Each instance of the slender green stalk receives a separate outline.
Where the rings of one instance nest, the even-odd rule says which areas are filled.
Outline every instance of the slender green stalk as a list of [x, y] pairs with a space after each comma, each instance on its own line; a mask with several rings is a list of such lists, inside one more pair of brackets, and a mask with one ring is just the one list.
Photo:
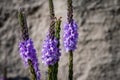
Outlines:
[[57, 61], [54, 66], [54, 70], [53, 68], [54, 72], [53, 70], [54, 74], [54, 80], [57, 80], [58, 68], [59, 65], [57, 64], [59, 64], [58, 61]]
[[72, 0], [67, 0], [67, 5], [68, 9], [67, 14], [68, 18], [67, 18], [69, 23], [71, 23], [71, 22], [73, 19], [72, 20], [73, 16], [73, 11]]
[[50, 34], [51, 38], [54, 36], [55, 30], [54, 31], [55, 27], [55, 18], [54, 9], [53, 0], [48, 0], [49, 2], [49, 7], [50, 19], [51, 23], [50, 24], [49, 31], [50, 29]]
[[22, 9], [20, 8], [18, 12], [19, 23], [21, 27], [22, 35], [22, 39], [24, 40], [28, 40], [29, 38], [28, 29], [27, 24], [26, 17]]
[[32, 61], [30, 60], [28, 60], [29, 68], [32, 75], [31, 76], [32, 80], [37, 80], [34, 68], [32, 64]]
[[[18, 12], [19, 23], [20, 23], [22, 34], [22, 38], [24, 41], [29, 39], [28, 29], [27, 24], [26, 18], [24, 13], [21, 8], [20, 8]], [[32, 64], [32, 61], [30, 60], [28, 60], [29, 68], [31, 73], [32, 79], [33, 80], [37, 80], [36, 75], [34, 68]]]
[[73, 52], [71, 51], [69, 51], [69, 78], [68, 76], [69, 80], [73, 80]]
[[49, 8], [50, 14], [50, 18], [53, 19], [55, 18], [54, 9], [53, 0], [49, 0]]
[[53, 77], [53, 66], [49, 65], [48, 68], [48, 80], [54, 80]]
[[[55, 36], [59, 41], [60, 37], [60, 33], [61, 27], [60, 29], [61, 21], [61, 17], [56, 21], [55, 30]], [[61, 44], [58, 44], [58, 48], [59, 46]]]
[[[57, 44], [58, 49], [60, 45], [60, 40], [59, 42], [60, 38], [60, 33], [61, 27], [60, 29], [61, 21], [60, 19], [62, 18], [58, 19], [56, 22], [55, 29], [55, 36], [58, 40], [58, 46]], [[54, 80], [57, 80], [58, 68], [59, 65], [58, 60], [54, 66], [54, 71], [55, 77], [54, 75]]]

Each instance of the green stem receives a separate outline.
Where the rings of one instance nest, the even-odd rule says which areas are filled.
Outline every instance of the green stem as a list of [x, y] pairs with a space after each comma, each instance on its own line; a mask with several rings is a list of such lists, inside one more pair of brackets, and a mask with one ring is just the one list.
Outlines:
[[71, 51], [69, 51], [69, 74], [68, 78], [69, 80], [73, 80], [73, 52]]
[[[61, 21], [60, 19], [62, 18], [58, 19], [56, 22], [55, 29], [55, 36], [58, 40], [58, 44], [57, 46], [59, 49], [60, 44], [60, 40], [59, 42], [60, 38], [60, 33], [61, 27], [60, 29]], [[54, 72], [55, 76], [54, 74], [54, 80], [57, 80], [58, 68], [59, 65], [58, 60], [54, 66]]]
[[31, 76], [32, 80], [37, 80], [36, 75], [34, 68], [32, 64], [32, 61], [30, 60], [28, 60], [29, 67], [31, 74], [32, 78]]
[[68, 18], [68, 22], [71, 23], [73, 16], [73, 11], [72, 0], [67, 0], [67, 4], [68, 10], [67, 14]]
[[18, 15], [19, 23], [21, 27], [22, 35], [22, 39], [24, 40], [28, 40], [29, 38], [28, 30], [26, 18], [24, 13], [22, 9], [20, 8], [18, 11]]
[[55, 32], [54, 27], [55, 29], [55, 18], [54, 9], [53, 0], [48, 0], [49, 2], [49, 6], [50, 18], [51, 21], [49, 29], [50, 31], [50, 37], [53, 38]]
[[[55, 36], [58, 40], [60, 39], [60, 31], [61, 31], [60, 25], [61, 25], [61, 16], [60, 19], [59, 19], [56, 21], [56, 25], [55, 25]], [[59, 43], [57, 47], [59, 47], [60, 45]], [[59, 42], [60, 42], [60, 41]]]
[[54, 66], [50, 65], [48, 67], [48, 80], [54, 80], [53, 77], [53, 67]]
[[57, 80], [58, 68], [59, 64], [58, 66], [58, 60], [54, 66], [54, 72], [55, 76], [54, 74], [54, 80]]
[[50, 18], [53, 19], [55, 18], [54, 9], [53, 0], [49, 0], [49, 8], [50, 14]]

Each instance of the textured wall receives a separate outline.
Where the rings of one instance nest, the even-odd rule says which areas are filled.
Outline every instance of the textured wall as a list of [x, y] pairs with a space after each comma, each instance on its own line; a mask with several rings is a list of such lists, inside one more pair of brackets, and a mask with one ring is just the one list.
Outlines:
[[[74, 80], [119, 80], [120, 78], [120, 36], [120, 4], [120, 0], [73, 0], [74, 10], [74, 17], [77, 22], [79, 26], [79, 35], [78, 48], [74, 53]], [[7, 66], [8, 73], [8, 77], [16, 78], [18, 80], [17, 78], [21, 78], [27, 80], [26, 76], [30, 75], [24, 67], [24, 66], [20, 58], [18, 50], [18, 45], [20, 34], [19, 26], [17, 18], [17, 10], [20, 6], [24, 7], [26, 12], [29, 29], [31, 38], [33, 38], [35, 47], [37, 50], [40, 66], [42, 76], [42, 80], [45, 80], [46, 76], [46, 67], [41, 62], [41, 51], [42, 43], [45, 38], [45, 36], [49, 26], [49, 17], [48, 4], [47, 0], [0, 0], [0, 68], [3, 68], [1, 67]], [[59, 80], [67, 80], [68, 70], [68, 56], [69, 55], [64, 52], [62, 41], [61, 44], [62, 49], [62, 54], [59, 66]], [[54, 0], [56, 17], [57, 16], [58, 17], [62, 16], [63, 23], [61, 27], [62, 27], [62, 33], [63, 31], [63, 26], [64, 22], [66, 19], [66, 4], [65, 0]], [[0, 75], [2, 75], [2, 70], [0, 69]], [[5, 58], [7, 59], [5, 62]]]

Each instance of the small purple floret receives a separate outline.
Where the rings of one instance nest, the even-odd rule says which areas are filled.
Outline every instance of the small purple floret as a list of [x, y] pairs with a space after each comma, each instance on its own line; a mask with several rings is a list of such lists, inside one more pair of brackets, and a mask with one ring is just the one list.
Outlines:
[[42, 51], [42, 62], [46, 65], [54, 65], [58, 60], [59, 62], [59, 58], [61, 54], [60, 51], [61, 50], [57, 47], [58, 43], [58, 40], [56, 38], [52, 39], [51, 39], [49, 35], [47, 35], [46, 40], [44, 40]]
[[64, 41], [64, 45], [66, 52], [67, 52], [71, 50], [74, 51], [76, 49], [76, 45], [78, 41], [78, 27], [76, 23], [74, 22], [76, 21], [72, 21], [69, 25], [67, 22], [64, 26], [64, 37], [63, 35], [64, 40], [63, 43]]
[[19, 45], [20, 57], [21, 55], [22, 60], [23, 60], [26, 67], [28, 67], [28, 60], [29, 58], [32, 62], [35, 72], [36, 72], [37, 80], [40, 80], [40, 71], [38, 67], [39, 66], [38, 61], [36, 54], [36, 50], [34, 48], [33, 43], [31, 39], [29, 39], [25, 41], [21, 41]]

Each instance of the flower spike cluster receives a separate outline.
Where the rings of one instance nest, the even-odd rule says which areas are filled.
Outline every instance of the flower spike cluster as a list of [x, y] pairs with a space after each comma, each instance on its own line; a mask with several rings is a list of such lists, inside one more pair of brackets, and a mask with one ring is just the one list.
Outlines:
[[58, 40], [54, 37], [55, 38], [51, 38], [49, 34], [48, 34], [46, 38], [46, 40], [44, 40], [42, 51], [42, 62], [46, 65], [53, 65], [59, 60], [60, 54], [61, 56], [60, 50], [57, 46], [58, 44]]
[[78, 31], [78, 27], [74, 20], [70, 23], [66, 23], [64, 26], [64, 36], [63, 34], [64, 41], [64, 45], [66, 52], [70, 51], [70, 50], [74, 51], [76, 49], [76, 45], [78, 40], [78, 33], [77, 29]]
[[32, 40], [29, 38], [29, 39], [25, 41], [25, 40], [20, 42], [19, 47], [20, 51], [19, 49], [20, 53], [20, 55], [22, 59], [23, 60], [26, 67], [30, 66], [28, 64], [28, 60], [31, 60], [32, 62], [32, 64], [34, 68], [36, 74], [37, 80], [40, 80], [40, 71], [38, 67], [39, 63], [38, 65], [38, 60], [36, 56], [36, 50], [34, 48]]
[[34, 47], [33, 42], [31, 38], [29, 38], [28, 30], [26, 18], [24, 12], [22, 8], [21, 7], [18, 11], [18, 15], [19, 21], [21, 28], [22, 35], [21, 33], [21, 35], [22, 39], [19, 44], [19, 49], [20, 55], [24, 63], [25, 67], [29, 67], [32, 75], [32, 79], [35, 80], [40, 80], [40, 71], [38, 67], [39, 66], [38, 61], [36, 54], [36, 51]]

